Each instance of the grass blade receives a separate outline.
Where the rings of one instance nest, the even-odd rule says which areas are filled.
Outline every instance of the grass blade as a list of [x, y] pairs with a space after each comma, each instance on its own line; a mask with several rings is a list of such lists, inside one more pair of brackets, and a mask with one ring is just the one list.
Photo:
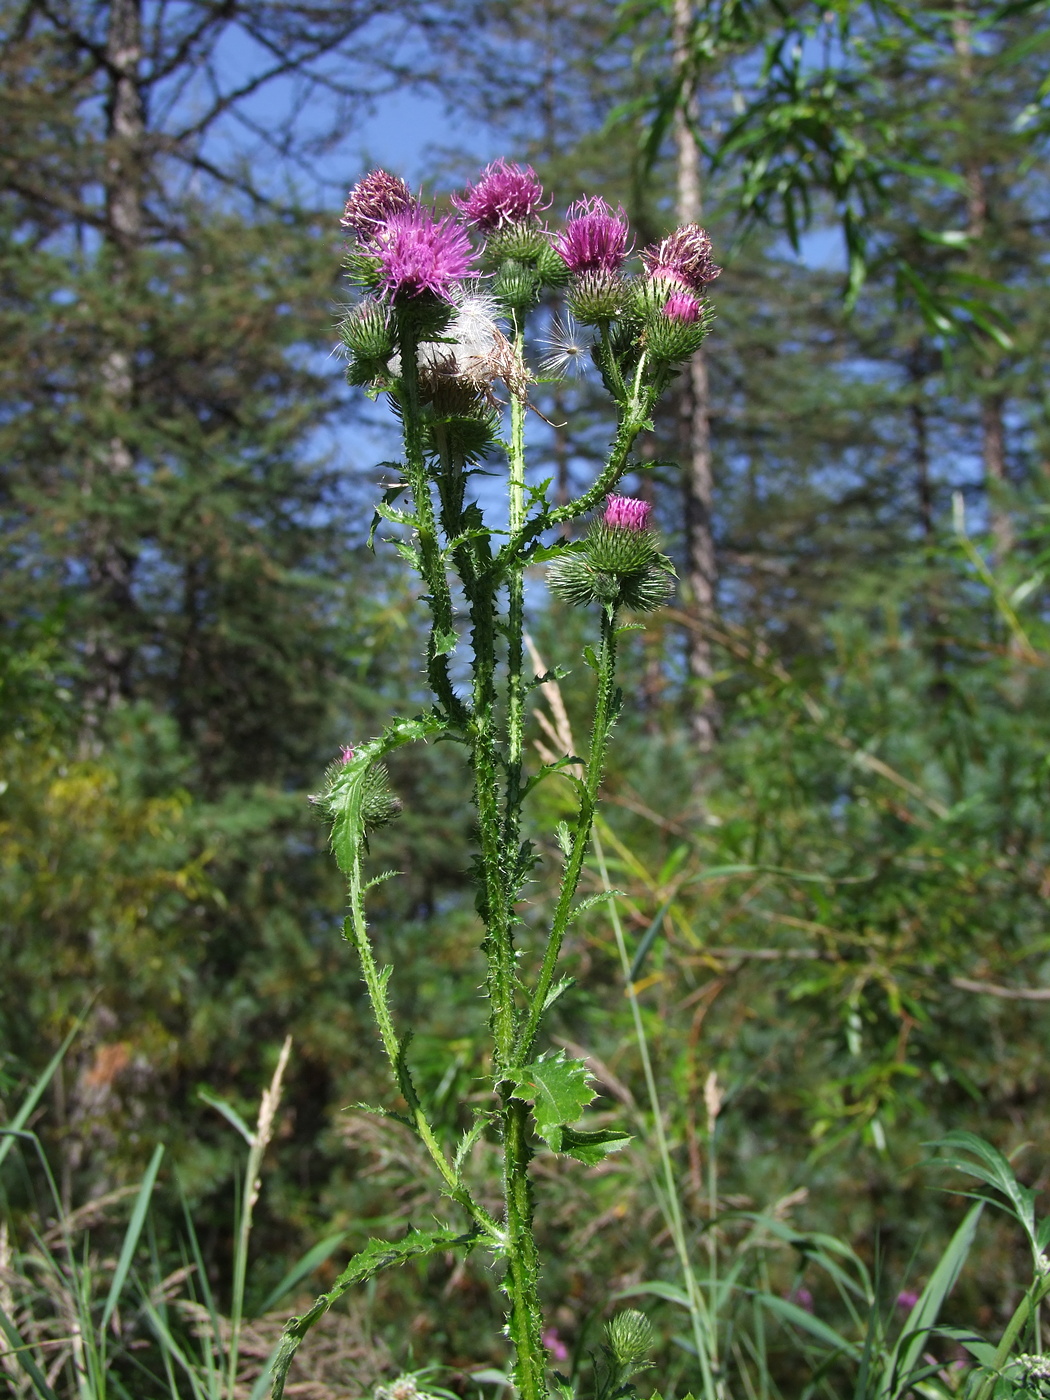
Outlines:
[[141, 1185], [126, 1232], [103, 1312], [100, 1331], [104, 1332], [112, 1316], [125, 1283], [146, 1217], [154, 1186], [164, 1151], [163, 1145], [157, 1144]]
[[[62, 1061], [71, 1043], [81, 1027], [83, 1018], [79, 1017], [29, 1092], [15, 1116], [5, 1127], [14, 1133], [21, 1131], [35, 1108]], [[0, 1166], [5, 1159], [13, 1144], [13, 1137], [7, 1137], [0, 1141]]]
[[51, 1388], [30, 1353], [26, 1344], [12, 1321], [0, 1306], [0, 1329], [5, 1335], [13, 1351], [15, 1358], [29, 1376], [38, 1395], [44, 1400], [57, 1400], [55, 1393]]
[[298, 1283], [305, 1278], [330, 1256], [347, 1237], [349, 1232], [345, 1231], [328, 1237], [312, 1247], [283, 1277], [257, 1310], [257, 1315], [264, 1314], [276, 1305]]

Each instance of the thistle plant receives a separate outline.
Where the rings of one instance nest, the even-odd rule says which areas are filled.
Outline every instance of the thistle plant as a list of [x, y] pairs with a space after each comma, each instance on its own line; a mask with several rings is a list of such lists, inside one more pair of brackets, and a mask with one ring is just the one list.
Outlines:
[[[342, 220], [351, 235], [344, 264], [356, 297], [341, 326], [350, 383], [388, 400], [404, 435], [401, 474], [375, 509], [395, 530], [394, 545], [422, 582], [430, 623], [425, 669], [432, 701], [420, 716], [394, 719], [381, 736], [345, 749], [318, 801], [330, 821], [333, 852], [350, 885], [345, 935], [358, 955], [380, 1038], [403, 1104], [399, 1114], [419, 1137], [458, 1219], [445, 1228], [369, 1243], [307, 1313], [290, 1320], [275, 1368], [274, 1396], [281, 1396], [290, 1359], [308, 1330], [344, 1291], [390, 1265], [440, 1250], [484, 1248], [502, 1267], [516, 1388], [523, 1400], [544, 1400], [549, 1393], [529, 1162], [541, 1147], [594, 1165], [628, 1140], [624, 1132], [578, 1126], [594, 1094], [584, 1062], [539, 1049], [544, 1014], [570, 984], [558, 972], [565, 933], [582, 908], [577, 894], [595, 814], [610, 735], [621, 705], [615, 666], [624, 615], [657, 609], [671, 593], [674, 569], [660, 548], [648, 505], [615, 491], [624, 476], [643, 467], [631, 454], [662, 393], [705, 336], [711, 319], [703, 290], [718, 274], [704, 230], [687, 226], [644, 253], [632, 271], [628, 220], [598, 197], [576, 203], [556, 233], [543, 222], [548, 203], [533, 170], [497, 160], [454, 202], [455, 216], [424, 206], [398, 177], [376, 169], [351, 191]], [[395, 1026], [387, 989], [391, 974], [367, 930], [367, 836], [399, 810], [382, 761], [402, 744], [439, 738], [460, 745], [471, 773], [476, 814], [475, 901], [483, 926], [493, 1097], [448, 1157], [412, 1083], [408, 1037]], [[529, 313], [548, 318], [555, 297], [564, 297], [578, 357], [581, 335], [615, 409], [616, 427], [603, 467], [578, 498], [555, 505], [526, 472], [526, 430], [530, 388], [537, 380], [526, 351]], [[525, 670], [523, 575], [547, 562], [549, 587], [568, 604], [594, 613], [597, 635], [584, 656], [596, 675], [587, 759], [568, 754], [527, 773], [523, 738], [531, 678]], [[573, 786], [577, 811], [556, 833], [562, 857], [559, 889], [545, 937], [523, 936], [518, 908], [539, 857], [526, 832], [528, 798], [555, 773]], [[503, 1148], [503, 1211], [492, 1214], [470, 1190], [462, 1169], [472, 1145], [487, 1134]], [[468, 492], [472, 474], [501, 460], [506, 468], [506, 518], [492, 522]], [[566, 526], [587, 520], [579, 539], [565, 540]], [[640, 1321], [621, 1324], [623, 1336], [646, 1332]]]

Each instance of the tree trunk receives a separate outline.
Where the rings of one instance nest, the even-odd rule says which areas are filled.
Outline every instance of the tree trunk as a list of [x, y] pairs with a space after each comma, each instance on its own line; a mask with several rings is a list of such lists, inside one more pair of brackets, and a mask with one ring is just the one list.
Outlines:
[[[130, 695], [132, 652], [127, 630], [136, 611], [132, 588], [136, 554], [121, 538], [122, 533], [112, 503], [133, 485], [134, 455], [121, 429], [121, 418], [131, 410], [134, 390], [132, 353], [123, 345], [112, 345], [101, 354], [100, 377], [106, 412], [115, 426], [88, 476], [87, 494], [93, 497], [90, 581], [98, 603], [98, 618], [86, 644], [94, 675], [88, 703], [88, 724], [97, 724], [101, 713]], [[128, 279], [143, 233], [143, 156], [145, 113], [140, 83], [141, 41], [141, 0], [111, 0], [106, 50], [110, 84], [107, 105], [106, 216], [105, 235], [109, 248], [114, 294], [119, 297]]]
[[[978, 371], [982, 451], [990, 526], [997, 561], [1002, 562], [1011, 552], [1014, 541], [1012, 520], [1005, 505], [1003, 488], [1007, 485], [1004, 417], [1005, 395], [995, 385], [997, 365], [985, 362]], [[979, 262], [977, 271], [983, 275], [990, 274], [980, 257], [979, 243], [985, 235], [988, 212], [988, 193], [984, 172], [979, 158], [970, 145], [964, 161], [964, 173], [967, 190], [967, 232]], [[952, 21], [953, 45], [964, 99], [971, 94], [974, 80], [971, 19], [963, 5], [958, 3]]]
[[[713, 495], [709, 384], [704, 350], [698, 350], [684, 371], [680, 403], [680, 423], [685, 541], [685, 577], [689, 609], [700, 626], [689, 630], [686, 645], [690, 683], [689, 730], [699, 751], [710, 752], [716, 740], [717, 711], [711, 687], [714, 673], [711, 644], [702, 624], [713, 621], [717, 581], [717, 568], [712, 527]], [[692, 15], [691, 0], [673, 0], [673, 61], [682, 86], [674, 124], [676, 163], [676, 217], [679, 224], [697, 223], [702, 215], [699, 151], [692, 124], [696, 103], [695, 87], [688, 75], [688, 47]]]

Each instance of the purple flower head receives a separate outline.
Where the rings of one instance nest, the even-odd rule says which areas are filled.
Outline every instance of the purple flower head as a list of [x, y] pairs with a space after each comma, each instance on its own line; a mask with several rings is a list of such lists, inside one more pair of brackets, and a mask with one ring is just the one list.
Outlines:
[[374, 240], [375, 252], [380, 264], [384, 289], [392, 296], [418, 296], [426, 291], [450, 301], [452, 285], [466, 276], [471, 269], [472, 250], [466, 232], [449, 217], [439, 218], [428, 208], [414, 207], [392, 215], [378, 230]]
[[487, 234], [507, 226], [528, 221], [541, 206], [543, 191], [533, 169], [508, 163], [502, 157], [485, 168], [476, 184], [469, 187], [463, 196], [453, 197], [453, 203], [468, 222]]
[[643, 500], [613, 494], [608, 497], [602, 522], [607, 527], [639, 533], [650, 528], [652, 511], [652, 506]]
[[542, 1340], [544, 1347], [548, 1350], [555, 1361], [562, 1362], [568, 1360], [570, 1353], [564, 1341], [560, 1337], [556, 1328], [550, 1327], [542, 1332]]
[[348, 745], [341, 746], [340, 761], [343, 766], [350, 764], [354, 758], [354, 750], [352, 746]]
[[629, 229], [622, 207], [615, 214], [601, 197], [579, 200], [570, 207], [565, 228], [556, 238], [554, 246], [572, 272], [579, 273], [600, 271], [612, 274], [619, 272], [627, 255]]
[[686, 324], [693, 324], [700, 318], [701, 310], [701, 303], [694, 295], [685, 291], [675, 291], [669, 297], [663, 308], [663, 315], [669, 319]]
[[902, 1290], [897, 1296], [896, 1301], [896, 1305], [902, 1312], [910, 1312], [915, 1306], [919, 1300], [919, 1296], [917, 1292], [910, 1290]]
[[361, 241], [367, 243], [373, 240], [378, 230], [394, 215], [410, 209], [415, 202], [404, 180], [381, 169], [371, 170], [350, 192], [341, 221], [343, 225], [352, 229]]
[[793, 1290], [788, 1296], [788, 1301], [792, 1302], [805, 1311], [812, 1314], [814, 1311], [814, 1302], [812, 1292], [803, 1286], [799, 1286]]
[[688, 290], [697, 291], [720, 274], [721, 269], [713, 264], [711, 241], [705, 230], [695, 223], [677, 229], [658, 244], [645, 249], [642, 256], [648, 275], [653, 278], [664, 278], [677, 282]]

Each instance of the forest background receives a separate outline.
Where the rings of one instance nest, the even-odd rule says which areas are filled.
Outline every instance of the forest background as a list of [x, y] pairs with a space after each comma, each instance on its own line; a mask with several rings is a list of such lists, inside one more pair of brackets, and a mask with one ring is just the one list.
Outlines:
[[[71, 1031], [77, 1032], [30, 1120], [48, 1149], [64, 1211], [114, 1199], [165, 1143], [153, 1248], [175, 1260], [184, 1202], [220, 1299], [227, 1296], [241, 1146], [201, 1091], [250, 1112], [288, 1034], [294, 1045], [253, 1236], [248, 1312], [318, 1238], [330, 1246], [302, 1286], [315, 1289], [367, 1235], [428, 1216], [437, 1192], [408, 1137], [347, 1106], [388, 1097], [357, 971], [339, 934], [345, 894], [308, 799], [336, 752], [420, 700], [421, 613], [391, 553], [366, 543], [388, 438], [333, 356], [344, 192], [377, 153], [442, 198], [496, 153], [532, 162], [560, 210], [584, 191], [624, 203], [641, 242], [702, 216], [721, 262], [714, 331], [658, 425], [652, 463], [632, 484], [652, 502], [682, 579], [678, 597], [634, 636], [601, 829], [630, 942], [631, 973], [691, 1233], [729, 1256], [749, 1209], [847, 1240], [878, 1269], [887, 1299], [922, 1280], [958, 1218], [959, 1199], [937, 1194], [923, 1143], [963, 1126], [1012, 1151], [1031, 1185], [1046, 1186], [1048, 952], [1047, 571], [1050, 567], [1050, 426], [1046, 390], [1049, 96], [1045, 5], [836, 3], [344, 0], [338, 4], [5, 2], [0, 8], [0, 552], [0, 940], [0, 1091], [9, 1117]], [[559, 1346], [579, 1347], [616, 1292], [669, 1276], [673, 1252], [651, 1172], [653, 1125], [609, 912], [598, 904], [574, 926], [567, 950], [575, 987], [554, 1012], [555, 1039], [589, 1058], [610, 1121], [630, 1120], [635, 1144], [598, 1170], [543, 1159], [545, 1286]], [[391, 765], [405, 814], [374, 845], [406, 878], [378, 891], [375, 930], [398, 967], [397, 993], [432, 1116], [451, 1130], [466, 1123], [479, 1062], [477, 922], [466, 887], [472, 826], [467, 778], [440, 746]], [[334, 1394], [358, 1394], [399, 1367], [440, 1361], [458, 1390], [469, 1371], [505, 1364], [495, 1283], [480, 1262], [387, 1275], [332, 1322]], [[558, 490], [586, 480], [609, 432], [586, 377], [538, 389], [529, 431]], [[987, 1225], [953, 1306], [989, 1324], [1011, 1313], [1024, 1267], [1010, 1239]], [[561, 688], [570, 723], [587, 699], [573, 620], [536, 582], [528, 597], [537, 652], [574, 669]], [[688, 1376], [689, 1350], [671, 1304], [651, 1298], [664, 1383]], [[768, 1266], [783, 1296], [822, 1303], [796, 1249]], [[33, 1216], [33, 1169], [7, 1160], [12, 1229]], [[552, 891], [537, 883], [529, 918], [541, 919]], [[545, 710], [532, 742], [554, 743]]]

